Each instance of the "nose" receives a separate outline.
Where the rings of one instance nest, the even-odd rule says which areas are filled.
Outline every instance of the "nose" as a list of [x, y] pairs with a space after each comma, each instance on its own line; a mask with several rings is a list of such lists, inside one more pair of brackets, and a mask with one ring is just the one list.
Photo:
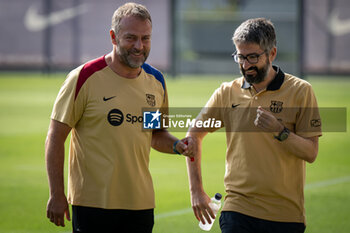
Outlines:
[[251, 66], [251, 65], [248, 61], [247, 59], [244, 59], [243, 63], [241, 64], [244, 70], [246, 70], [250, 68]]
[[137, 39], [134, 45], [134, 49], [135, 48], [138, 50], [142, 50], [143, 48], [143, 43], [141, 38]]

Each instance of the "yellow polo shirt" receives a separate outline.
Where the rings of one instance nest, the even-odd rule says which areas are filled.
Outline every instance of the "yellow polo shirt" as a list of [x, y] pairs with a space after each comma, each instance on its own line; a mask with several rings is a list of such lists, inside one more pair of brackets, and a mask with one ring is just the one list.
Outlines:
[[[228, 83], [224, 83], [215, 91], [198, 118], [204, 120], [210, 118], [221, 120], [226, 130], [227, 149], [226, 160], [226, 171], [224, 181], [227, 193], [224, 204], [223, 211], [236, 211], [251, 216], [272, 221], [293, 222], [305, 222], [304, 197], [305, 171], [305, 161], [296, 157], [285, 149], [282, 142], [276, 140], [271, 132], [264, 132], [254, 125], [257, 107], [260, 106], [269, 111], [291, 131], [302, 137], [308, 137], [321, 136], [321, 124], [320, 117], [315, 96], [311, 86], [308, 82], [288, 74], [283, 73], [278, 67], [274, 66], [277, 73], [275, 78], [266, 89], [258, 93], [242, 77]], [[216, 129], [209, 129], [210, 132]]]
[[76, 68], [70, 73], [64, 83], [55, 102], [51, 118], [72, 127], [69, 161], [68, 198], [70, 204], [83, 206], [113, 209], [149, 209], [155, 207], [153, 184], [149, 169], [149, 157], [151, 145], [152, 131], [142, 130], [143, 123], [142, 118], [142, 108], [168, 108], [168, 98], [164, 79], [162, 74], [154, 68], [145, 63], [139, 76], [133, 79], [122, 78], [115, 73], [107, 66], [104, 56]]

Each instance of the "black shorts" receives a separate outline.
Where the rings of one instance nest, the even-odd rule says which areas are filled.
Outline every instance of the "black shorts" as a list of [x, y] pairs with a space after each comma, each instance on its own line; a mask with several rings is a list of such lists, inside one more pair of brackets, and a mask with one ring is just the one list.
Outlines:
[[94, 208], [90, 207], [76, 206], [72, 206], [72, 212], [73, 216], [72, 220], [73, 228], [73, 233], [151, 233], [153, 228], [154, 222], [154, 209], [142, 210], [131, 210], [109, 209]]
[[226, 211], [222, 211], [220, 218], [220, 226], [222, 233], [266, 233], [264, 232], [273, 233], [302, 233], [305, 231], [305, 227], [304, 223], [286, 222], [278, 222], [265, 220], [249, 216], [236, 212]]

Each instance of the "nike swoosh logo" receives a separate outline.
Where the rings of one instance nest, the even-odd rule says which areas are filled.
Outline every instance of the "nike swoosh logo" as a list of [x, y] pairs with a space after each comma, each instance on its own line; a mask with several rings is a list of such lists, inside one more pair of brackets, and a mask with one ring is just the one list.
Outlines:
[[339, 12], [337, 12], [334, 10], [333, 10], [329, 18], [328, 23], [328, 28], [331, 33], [336, 36], [341, 36], [350, 33], [350, 18], [348, 19], [340, 19], [339, 16]]
[[235, 104], [237, 105], [232, 104], [232, 108], [234, 108], [240, 105], [241, 104]]
[[116, 97], [117, 96], [113, 96], [108, 98], [104, 97], [103, 96], [103, 101], [107, 101]]
[[27, 30], [35, 32], [36, 31], [41, 31], [51, 26], [52, 26], [56, 25], [73, 18], [77, 16], [87, 12], [88, 10], [87, 4], [82, 4], [78, 6], [57, 11], [53, 12], [52, 12], [48, 15], [43, 15], [39, 14], [39, 10], [36, 4], [34, 4], [29, 7], [25, 15], [24, 20], [24, 24], [27, 29]]

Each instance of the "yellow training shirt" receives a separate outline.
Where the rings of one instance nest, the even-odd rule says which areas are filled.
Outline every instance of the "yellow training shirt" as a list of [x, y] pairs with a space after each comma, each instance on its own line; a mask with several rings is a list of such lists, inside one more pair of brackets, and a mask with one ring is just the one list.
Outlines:
[[[227, 194], [225, 200], [223, 211], [234, 211], [266, 220], [288, 222], [305, 222], [304, 197], [305, 171], [305, 161], [296, 157], [284, 148], [283, 143], [274, 138], [272, 132], [264, 132], [254, 125], [257, 107], [260, 106], [269, 111], [291, 131], [302, 137], [308, 137], [321, 136], [321, 122], [316, 100], [311, 85], [307, 82], [288, 74], [283, 73], [278, 67], [273, 66], [277, 73], [275, 78], [266, 89], [258, 93], [254, 89], [243, 77], [227, 83], [223, 83], [214, 93], [202, 111], [198, 118], [203, 119], [214, 118], [222, 121], [226, 131], [227, 146], [226, 161], [225, 185]], [[213, 132], [216, 129], [208, 129]]]
[[164, 79], [162, 74], [154, 68], [145, 63], [140, 74], [137, 78], [131, 79], [120, 77], [108, 67], [104, 56], [80, 66], [69, 74], [62, 87], [55, 102], [51, 118], [72, 127], [69, 161], [68, 198], [70, 204], [84, 206], [111, 209], [128, 209], [135, 210], [155, 208], [153, 184], [149, 169], [149, 157], [151, 145], [152, 131], [142, 130], [143, 122], [142, 108], [168, 108], [168, 98]]

